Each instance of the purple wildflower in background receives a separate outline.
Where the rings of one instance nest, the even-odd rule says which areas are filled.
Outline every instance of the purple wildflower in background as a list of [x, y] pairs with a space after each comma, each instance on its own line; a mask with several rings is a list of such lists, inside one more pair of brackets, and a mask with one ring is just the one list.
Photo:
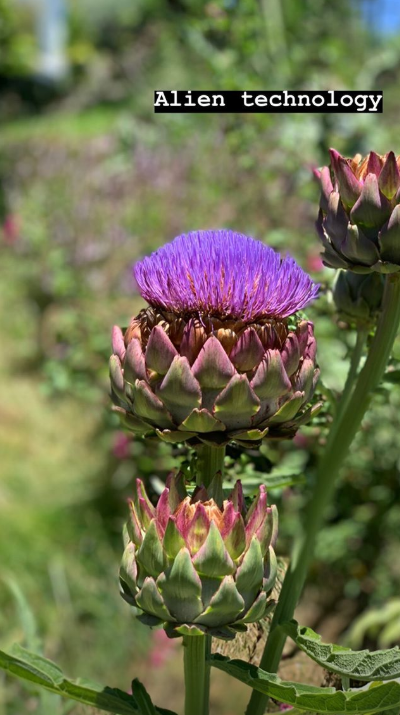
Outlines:
[[179, 236], [135, 265], [134, 272], [141, 295], [153, 306], [182, 314], [195, 313], [239, 319], [252, 322], [261, 317], [285, 318], [299, 311], [317, 296], [318, 288], [290, 255], [283, 258], [271, 248], [252, 238], [229, 230], [195, 231]]

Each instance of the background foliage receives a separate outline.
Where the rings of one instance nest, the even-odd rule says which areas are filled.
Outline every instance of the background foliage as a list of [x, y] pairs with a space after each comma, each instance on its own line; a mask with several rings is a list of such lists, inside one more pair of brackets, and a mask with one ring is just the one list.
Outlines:
[[[179, 709], [180, 648], [134, 623], [118, 594], [117, 575], [125, 500], [136, 475], [147, 477], [156, 493], [165, 474], [185, 455], [162, 444], [126, 440], [109, 410], [107, 374], [110, 325], [125, 324], [141, 305], [132, 281], [131, 264], [140, 256], [186, 230], [224, 226], [247, 232], [292, 255], [323, 284], [324, 294], [308, 314], [315, 320], [325, 394], [342, 388], [353, 334], [335, 314], [330, 295], [332, 272], [321, 267], [314, 230], [318, 193], [309, 169], [324, 162], [330, 144], [345, 154], [371, 150], [399, 152], [397, 122], [399, 108], [400, 37], [374, 30], [379, 23], [371, 0], [372, 23], [360, 5], [348, 0], [244, 0], [240, 1], [160, 0], [73, 0], [68, 4], [66, 57], [70, 72], [56, 82], [38, 73], [34, 7], [28, 4], [0, 0], [0, 190], [1, 258], [0, 320], [2, 325], [0, 431], [2, 474], [0, 486], [0, 646], [16, 640], [58, 661], [73, 678], [79, 674], [126, 689], [134, 674], [146, 681], [150, 667], [160, 674], [151, 689], [155, 700]], [[349, 459], [325, 529], [321, 534], [309, 584], [298, 620], [355, 647], [385, 647], [400, 642], [398, 535], [400, 528], [399, 483], [399, 339], [390, 377], [376, 397]], [[384, 89], [384, 115], [152, 115], [153, 88], [210, 89]], [[280, 554], [287, 555], [307, 492], [312, 488], [312, 467], [325, 439], [323, 422], [303, 430], [292, 444], [263, 447], [261, 455], [230, 452], [231, 477], [239, 456], [249, 494], [265, 473], [285, 474], [292, 486], [269, 491], [281, 510]], [[9, 679], [0, 683], [0, 714], [65, 712], [71, 708], [51, 694], [38, 694]], [[213, 697], [214, 712], [240, 713], [247, 694], [243, 686], [226, 688], [226, 676], [217, 674]], [[300, 678], [296, 658], [292, 658], [292, 679]], [[308, 480], [301, 479], [307, 465]]]

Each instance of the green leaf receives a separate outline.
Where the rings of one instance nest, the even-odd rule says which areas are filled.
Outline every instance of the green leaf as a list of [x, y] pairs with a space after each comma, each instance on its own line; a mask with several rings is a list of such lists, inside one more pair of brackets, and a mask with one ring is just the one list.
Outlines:
[[145, 688], [143, 684], [136, 678], [132, 682], [132, 693], [133, 697], [137, 704], [140, 712], [144, 715], [157, 715], [157, 711], [152, 702], [150, 697]]
[[357, 618], [353, 624], [347, 636], [347, 641], [351, 647], [355, 649], [360, 647], [366, 634], [376, 634], [378, 645], [385, 647], [390, 644], [382, 640], [382, 634], [389, 623], [394, 622], [398, 623], [400, 619], [400, 598], [393, 598], [382, 606], [368, 609]]
[[389, 645], [394, 642], [398, 642], [400, 638], [400, 623], [399, 619], [390, 622], [383, 628], [380, 634], [379, 639], [379, 643], [385, 647]]
[[388, 680], [400, 677], [400, 650], [397, 646], [388, 650], [381, 650], [373, 652], [366, 650], [354, 651], [349, 648], [331, 644], [325, 644], [321, 642], [321, 637], [310, 628], [300, 627], [295, 620], [282, 626], [284, 632], [292, 638], [298, 647], [302, 650], [313, 660], [328, 670], [353, 679], [370, 681], [381, 680]]
[[13, 596], [16, 604], [20, 622], [24, 633], [24, 640], [28, 647], [34, 649], [40, 649], [41, 644], [37, 629], [35, 618], [26, 598], [19, 585], [12, 577], [4, 577], [2, 580], [9, 589]]
[[242, 660], [231, 660], [217, 654], [210, 657], [211, 665], [227, 673], [241, 682], [262, 693], [279, 701], [296, 707], [303, 711], [335, 715], [346, 715], [350, 713], [366, 714], [379, 712], [400, 707], [400, 683], [393, 681], [384, 683], [376, 682], [362, 688], [338, 691], [331, 687], [324, 688], [288, 681], [281, 680], [277, 675], [268, 673]]
[[[120, 715], [152, 715], [153, 711], [140, 709], [135, 698], [121, 690], [102, 686], [82, 679], [73, 681], [66, 678], [59, 667], [43, 657], [28, 651], [18, 645], [14, 645], [10, 654], [0, 650], [0, 668], [11, 674], [36, 684], [56, 694], [102, 710]], [[170, 711], [156, 707], [153, 712], [157, 715], [175, 715]]]
[[[256, 471], [252, 472], [248, 475], [244, 474], [241, 479], [246, 495], [251, 494], [262, 484], [269, 490], [274, 489], [282, 489], [287, 487], [301, 485], [306, 483], [306, 479], [304, 475], [293, 472], [288, 469], [286, 472], [275, 473], [275, 470], [269, 474], [264, 474]], [[223, 484], [223, 488], [228, 494], [232, 489], [232, 481], [226, 480]]]
[[396, 384], [400, 383], [400, 370], [396, 369], [398, 370], [395, 370], [387, 371], [384, 376], [384, 381], [389, 383]]
[[296, 485], [305, 484], [306, 482], [305, 476], [303, 474], [283, 473], [276, 474], [269, 474], [265, 475], [262, 482], [266, 487], [268, 489], [275, 489], [287, 487]]

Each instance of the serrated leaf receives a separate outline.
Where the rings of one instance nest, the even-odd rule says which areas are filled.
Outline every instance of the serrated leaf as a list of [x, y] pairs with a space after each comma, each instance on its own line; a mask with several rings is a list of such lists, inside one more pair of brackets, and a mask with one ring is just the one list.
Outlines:
[[[118, 713], [118, 715], [147, 715], [152, 711], [139, 709], [135, 699], [127, 693], [118, 689], [106, 687], [82, 679], [70, 680], [65, 677], [60, 668], [50, 661], [15, 644], [12, 649], [12, 653], [0, 652], [0, 668], [11, 674], [40, 686], [56, 694], [111, 713]], [[154, 712], [158, 715], [175, 715], [171, 711], [160, 708], [156, 708]]]
[[383, 682], [375, 682], [361, 688], [344, 691], [338, 691], [331, 687], [323, 688], [280, 679], [277, 675], [268, 673], [253, 665], [241, 660], [231, 660], [217, 654], [210, 657], [211, 665], [227, 673], [241, 682], [262, 693], [279, 701], [293, 706], [303, 711], [335, 715], [345, 715], [352, 713], [363, 715], [385, 711], [400, 706], [400, 683], [396, 681]]
[[151, 700], [151, 699], [144, 686], [137, 678], [132, 681], [132, 693], [133, 697], [137, 704], [140, 712], [144, 715], [157, 715], [157, 711]]
[[325, 644], [321, 642], [321, 637], [310, 628], [302, 627], [295, 621], [281, 625], [284, 632], [291, 637], [298, 647], [302, 650], [313, 660], [328, 670], [353, 679], [370, 681], [395, 679], [400, 677], [400, 648], [396, 647], [386, 650], [380, 650], [373, 652], [366, 650], [355, 651], [349, 648], [333, 644]]

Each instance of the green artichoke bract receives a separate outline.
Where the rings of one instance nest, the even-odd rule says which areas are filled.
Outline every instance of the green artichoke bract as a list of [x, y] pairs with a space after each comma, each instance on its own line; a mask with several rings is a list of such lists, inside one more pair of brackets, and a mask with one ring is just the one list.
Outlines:
[[324, 264], [333, 268], [345, 268], [360, 273], [375, 271], [383, 273], [391, 273], [400, 271], [400, 182], [399, 159], [392, 151], [383, 156], [370, 152], [364, 159], [358, 154], [352, 159], [345, 159], [336, 150], [331, 150], [331, 165], [314, 172], [321, 184], [320, 212], [317, 223], [317, 229], [324, 248], [322, 256]]
[[363, 274], [359, 274], [348, 271], [339, 271], [333, 287], [333, 296], [334, 302], [340, 317], [349, 322], [354, 323], [358, 326], [367, 326], [374, 323], [377, 315], [381, 308], [384, 286], [384, 278], [382, 274], [377, 273]]
[[122, 594], [126, 601], [143, 612], [139, 618], [149, 625], [163, 625], [169, 636], [210, 634], [223, 638], [232, 638], [238, 630], [246, 630], [246, 624], [261, 619], [273, 604], [267, 598], [274, 584], [276, 573], [276, 559], [273, 547], [277, 536], [277, 512], [275, 507], [268, 507], [265, 487], [261, 486], [258, 495], [246, 512], [240, 481], [237, 482], [230, 497], [220, 507], [210, 495], [213, 491], [213, 481], [208, 490], [198, 486], [191, 497], [185, 493], [182, 477], [170, 477], [155, 507], [151, 504], [141, 480], [137, 480], [135, 500], [130, 503], [131, 513], [126, 532], [126, 545], [120, 572]]
[[309, 405], [317, 381], [316, 346], [312, 323], [290, 316], [315, 297], [318, 288], [290, 257], [283, 259], [271, 249], [254, 239], [227, 231], [198, 232], [179, 237], [136, 265], [136, 276], [142, 295], [152, 304], [134, 318], [125, 333], [115, 326], [113, 334], [113, 355], [110, 362], [112, 397], [126, 427], [139, 434], [155, 431], [165, 441], [224, 445], [233, 440], [248, 446], [266, 437], [292, 437], [299, 426], [311, 418], [314, 409]]

